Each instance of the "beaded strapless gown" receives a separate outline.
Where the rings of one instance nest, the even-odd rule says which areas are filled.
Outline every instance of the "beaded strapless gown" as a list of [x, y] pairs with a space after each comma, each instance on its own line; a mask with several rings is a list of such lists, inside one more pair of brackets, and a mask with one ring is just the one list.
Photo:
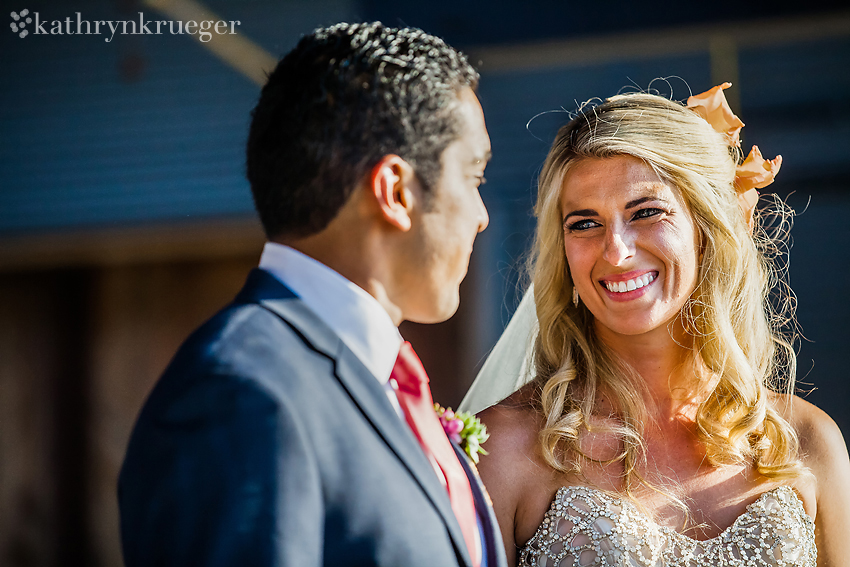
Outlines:
[[814, 537], [814, 524], [794, 491], [788, 487], [778, 487], [761, 495], [732, 525], [715, 538], [703, 541], [696, 540], [654, 522], [629, 502], [620, 500], [595, 489], [584, 487], [562, 487], [558, 491], [538, 530], [521, 551], [519, 566], [565, 567], [615, 566], [622, 567], [781, 567], [815, 567], [817, 554]]

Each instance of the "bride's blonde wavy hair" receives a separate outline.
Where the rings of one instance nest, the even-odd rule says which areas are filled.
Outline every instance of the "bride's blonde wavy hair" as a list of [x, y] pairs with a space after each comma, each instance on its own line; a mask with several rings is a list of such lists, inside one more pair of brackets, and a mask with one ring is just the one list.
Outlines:
[[[784, 230], [767, 231], [758, 220], [752, 237], [739, 207], [733, 183], [740, 150], [729, 146], [724, 136], [714, 131], [707, 122], [681, 104], [656, 95], [635, 93], [615, 96], [594, 107], [584, 109], [558, 133], [542, 169], [535, 212], [538, 219], [532, 269], [539, 333], [535, 347], [535, 368], [539, 386], [539, 401], [546, 423], [540, 434], [544, 458], [557, 470], [581, 474], [588, 458], [579, 448], [579, 431], [590, 428], [588, 420], [602, 391], [613, 398], [619, 425], [613, 428], [622, 441], [622, 452], [614, 459], [625, 466], [624, 488], [629, 494], [635, 480], [643, 480], [635, 467], [643, 456], [642, 425], [650, 417], [639, 376], [596, 337], [591, 313], [581, 304], [572, 304], [573, 285], [565, 256], [560, 199], [565, 174], [581, 159], [628, 155], [645, 161], [663, 180], [678, 188], [696, 223], [703, 245], [696, 288], [680, 315], [706, 368], [715, 376], [716, 384], [697, 410], [696, 425], [711, 464], [752, 463], [760, 474], [774, 478], [796, 478], [803, 473], [796, 433], [770, 402], [771, 392], [792, 394], [795, 386], [796, 358], [793, 350], [795, 301], [777, 261], [783, 250]], [[791, 211], [778, 197], [774, 205], [782, 227], [789, 228]]]

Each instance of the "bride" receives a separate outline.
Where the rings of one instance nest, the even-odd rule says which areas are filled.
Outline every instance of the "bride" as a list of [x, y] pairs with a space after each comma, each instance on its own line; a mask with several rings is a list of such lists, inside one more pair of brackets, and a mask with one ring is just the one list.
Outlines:
[[846, 565], [850, 556], [850, 461], [839, 429], [825, 413], [794, 395], [795, 354], [782, 325], [793, 319], [791, 297], [772, 261], [780, 242], [753, 218], [758, 189], [770, 183], [782, 160], [764, 161], [756, 147], [741, 165], [738, 133], [742, 125], [722, 97], [727, 83], [688, 100], [688, 106], [649, 94], [618, 95], [582, 112], [559, 132], [540, 174], [533, 287], [460, 409], [478, 411], [516, 391], [478, 415], [492, 434], [479, 470], [492, 497], [509, 558], [514, 564], [544, 566], [614, 565], [761, 566]]

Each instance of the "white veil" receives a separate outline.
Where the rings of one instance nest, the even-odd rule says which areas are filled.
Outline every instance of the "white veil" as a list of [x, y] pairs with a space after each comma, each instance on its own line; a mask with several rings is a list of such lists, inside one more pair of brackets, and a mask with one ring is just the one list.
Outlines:
[[538, 325], [532, 287], [530, 287], [523, 298], [504, 332], [489, 355], [459, 407], [459, 411], [465, 411], [476, 413], [499, 402], [533, 379], [533, 349], [538, 329]]

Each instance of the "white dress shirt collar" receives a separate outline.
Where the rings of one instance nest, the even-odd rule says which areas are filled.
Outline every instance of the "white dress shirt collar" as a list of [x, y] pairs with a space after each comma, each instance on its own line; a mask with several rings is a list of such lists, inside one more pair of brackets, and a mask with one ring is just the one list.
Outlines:
[[403, 339], [389, 315], [376, 299], [364, 290], [335, 271], [314, 259], [288, 246], [267, 241], [260, 260], [259, 267], [269, 272], [288, 287], [341, 338], [343, 342], [374, 375], [382, 384], [386, 384], [389, 379]]

